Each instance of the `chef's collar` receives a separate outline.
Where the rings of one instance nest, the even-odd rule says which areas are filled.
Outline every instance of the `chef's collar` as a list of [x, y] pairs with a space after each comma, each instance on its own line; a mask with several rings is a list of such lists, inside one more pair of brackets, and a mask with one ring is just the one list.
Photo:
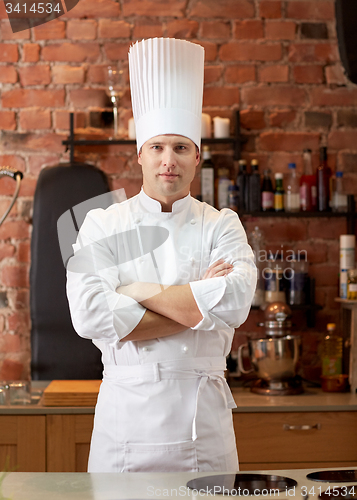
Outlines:
[[[148, 196], [144, 191], [142, 186], [139, 196], [139, 199], [141, 203], [148, 212], [154, 213], [158, 213], [162, 212], [162, 206], [160, 202]], [[164, 212], [167, 213], [177, 213], [183, 210], [185, 206], [189, 203], [191, 197], [190, 193], [186, 196], [178, 200], [173, 203], [171, 212]]]

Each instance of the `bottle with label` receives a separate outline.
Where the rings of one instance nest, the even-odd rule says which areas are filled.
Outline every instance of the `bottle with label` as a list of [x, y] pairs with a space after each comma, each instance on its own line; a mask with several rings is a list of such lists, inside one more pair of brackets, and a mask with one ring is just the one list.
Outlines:
[[273, 211], [274, 209], [274, 194], [272, 182], [270, 176], [270, 170], [266, 169], [264, 171], [264, 176], [262, 184], [261, 193], [261, 203], [262, 211]]
[[288, 167], [289, 171], [286, 178], [286, 183], [284, 201], [284, 207], [286, 212], [298, 212], [300, 209], [300, 193], [299, 180], [296, 171], [296, 163], [289, 163]]
[[247, 174], [247, 164], [246, 160], [242, 159], [238, 161], [239, 169], [236, 182], [239, 192], [239, 199], [238, 208], [240, 211], [244, 211], [248, 209], [247, 202], [248, 195]]
[[203, 161], [201, 167], [201, 193], [202, 201], [214, 206], [214, 201], [215, 171], [214, 164], [212, 160], [210, 151], [209, 146], [205, 145], [203, 147]]
[[254, 159], [251, 162], [251, 173], [248, 179], [248, 189], [249, 193], [248, 200], [248, 210], [251, 212], [256, 212], [260, 211], [261, 207], [261, 181], [260, 177], [259, 170], [258, 160]]
[[331, 207], [333, 212], [346, 212], [348, 203], [347, 196], [344, 192], [343, 187], [343, 171], [337, 171], [335, 177], [334, 182], [334, 186], [332, 194], [331, 203]]
[[356, 239], [355, 235], [347, 234], [349, 235], [340, 235], [340, 271], [339, 280], [340, 298], [347, 299], [347, 294], [348, 270], [355, 268], [355, 257]]
[[239, 197], [239, 193], [238, 186], [233, 182], [235, 181], [231, 180], [231, 184], [228, 188], [228, 205], [230, 209], [236, 212], [238, 212]]
[[316, 175], [313, 174], [312, 166], [311, 151], [310, 149], [305, 149], [303, 153], [304, 168], [303, 173], [300, 179], [300, 207], [301, 211], [316, 211]]
[[327, 164], [327, 148], [323, 146], [320, 150], [320, 163], [317, 169], [316, 174], [317, 198], [317, 211], [328, 211], [330, 208], [329, 204], [330, 200], [330, 185], [331, 171]]
[[217, 201], [216, 205], [218, 209], [227, 208], [229, 207], [229, 186], [231, 185], [231, 181], [229, 173], [229, 169], [226, 167], [220, 167], [218, 170], [218, 175], [216, 181], [217, 191], [216, 189], [217, 195]]
[[342, 375], [343, 344], [343, 338], [337, 334], [336, 329], [336, 324], [330, 322], [327, 326], [327, 333], [323, 341], [322, 352], [322, 375], [327, 376]]
[[269, 303], [276, 302], [282, 302], [286, 303], [285, 283], [284, 278], [284, 265], [281, 254], [279, 255], [270, 255], [263, 272], [264, 279], [265, 283], [265, 301]]
[[283, 174], [281, 173], [275, 173], [275, 183], [274, 204], [274, 209], [277, 213], [278, 212], [284, 211], [284, 199], [283, 178]]

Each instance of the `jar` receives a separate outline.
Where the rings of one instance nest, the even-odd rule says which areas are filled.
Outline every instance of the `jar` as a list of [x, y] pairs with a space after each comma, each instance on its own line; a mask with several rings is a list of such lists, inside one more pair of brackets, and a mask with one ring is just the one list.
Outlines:
[[352, 300], [357, 300], [357, 269], [349, 269], [348, 271], [347, 292], [347, 299]]
[[263, 274], [265, 285], [265, 301], [269, 303], [274, 302], [286, 302], [285, 290], [284, 275], [284, 271], [283, 262], [281, 256], [275, 256], [275, 257], [271, 255], [268, 261], [266, 266], [263, 270]]
[[294, 258], [287, 262], [285, 268], [285, 277], [286, 287], [287, 303], [291, 305], [301, 305], [306, 303], [306, 289], [308, 281], [308, 264], [305, 259], [305, 255], [302, 256], [303, 258], [295, 254]]

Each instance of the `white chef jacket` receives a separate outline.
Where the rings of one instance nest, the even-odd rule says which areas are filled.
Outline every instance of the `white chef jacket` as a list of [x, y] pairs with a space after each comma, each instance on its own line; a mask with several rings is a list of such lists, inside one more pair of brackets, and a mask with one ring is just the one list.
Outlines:
[[[175, 202], [171, 212], [162, 212], [161, 203], [147, 196], [143, 189], [137, 196], [104, 210], [98, 209], [89, 212], [81, 228], [67, 272], [67, 292], [73, 324], [79, 335], [92, 341], [102, 351], [103, 379], [97, 403], [88, 472], [167, 471], [225, 471], [238, 469], [231, 410], [235, 405], [224, 377], [225, 357], [229, 354], [235, 329], [246, 320], [254, 293], [257, 279], [253, 256], [237, 214], [229, 209], [218, 211], [209, 205], [195, 200], [189, 195]], [[125, 342], [125, 338], [140, 322], [146, 309], [133, 299], [116, 292], [117, 287], [138, 281], [174, 285], [189, 284], [203, 319], [198, 324], [177, 334], [157, 339]], [[234, 265], [233, 271], [226, 276], [202, 280], [205, 270], [220, 258]], [[142, 228], [149, 228], [153, 235], [143, 237]]]

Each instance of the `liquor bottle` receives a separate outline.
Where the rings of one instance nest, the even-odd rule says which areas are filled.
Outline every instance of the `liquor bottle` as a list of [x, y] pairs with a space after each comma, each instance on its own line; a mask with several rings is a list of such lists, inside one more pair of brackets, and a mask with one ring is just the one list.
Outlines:
[[228, 188], [228, 207], [232, 210], [236, 212], [238, 212], [239, 197], [239, 192], [238, 187], [234, 182], [234, 180], [231, 180], [231, 184]]
[[299, 180], [296, 171], [296, 163], [289, 163], [289, 172], [286, 179], [286, 183], [284, 203], [285, 211], [288, 212], [298, 212], [300, 209]]
[[342, 375], [343, 342], [343, 338], [337, 334], [336, 329], [336, 324], [330, 322], [327, 326], [327, 333], [323, 341], [322, 352], [322, 375], [327, 376]]
[[214, 164], [211, 158], [211, 153], [208, 145], [203, 145], [203, 161], [201, 167], [201, 193], [202, 201], [214, 206], [214, 196], [215, 188], [214, 190], [215, 175], [215, 171]]
[[247, 199], [247, 164], [246, 160], [242, 159], [239, 162], [239, 169], [237, 177], [236, 184], [238, 186], [239, 196], [238, 210], [243, 211], [248, 210], [248, 206], [246, 205]]
[[331, 200], [331, 207], [333, 212], [346, 212], [348, 203], [347, 200], [347, 196], [344, 192], [343, 187], [343, 171], [337, 171], [335, 175], [334, 184]]
[[303, 174], [300, 179], [300, 207], [301, 211], [316, 211], [316, 175], [313, 174], [312, 166], [311, 153], [311, 149], [305, 149], [303, 153], [304, 167]]
[[274, 203], [274, 209], [277, 213], [278, 212], [284, 211], [284, 199], [283, 178], [283, 174], [281, 173], [275, 173], [275, 182]]
[[261, 181], [259, 172], [259, 168], [258, 161], [254, 158], [251, 162], [251, 173], [248, 179], [248, 189], [249, 193], [248, 202], [248, 210], [251, 212], [256, 212], [260, 211], [261, 207]]
[[316, 175], [317, 197], [317, 211], [329, 211], [330, 190], [329, 186], [331, 174], [331, 170], [327, 164], [327, 148], [323, 146], [320, 150], [320, 163], [317, 169]]
[[272, 182], [270, 176], [270, 170], [266, 169], [264, 171], [264, 176], [262, 184], [261, 193], [261, 203], [262, 211], [273, 211], [274, 209], [274, 194]]
[[220, 167], [218, 170], [218, 175], [216, 181], [216, 187], [217, 185], [216, 194], [217, 199], [216, 206], [218, 209], [227, 208], [229, 207], [229, 187], [231, 183], [229, 172], [229, 169], [225, 167]]

